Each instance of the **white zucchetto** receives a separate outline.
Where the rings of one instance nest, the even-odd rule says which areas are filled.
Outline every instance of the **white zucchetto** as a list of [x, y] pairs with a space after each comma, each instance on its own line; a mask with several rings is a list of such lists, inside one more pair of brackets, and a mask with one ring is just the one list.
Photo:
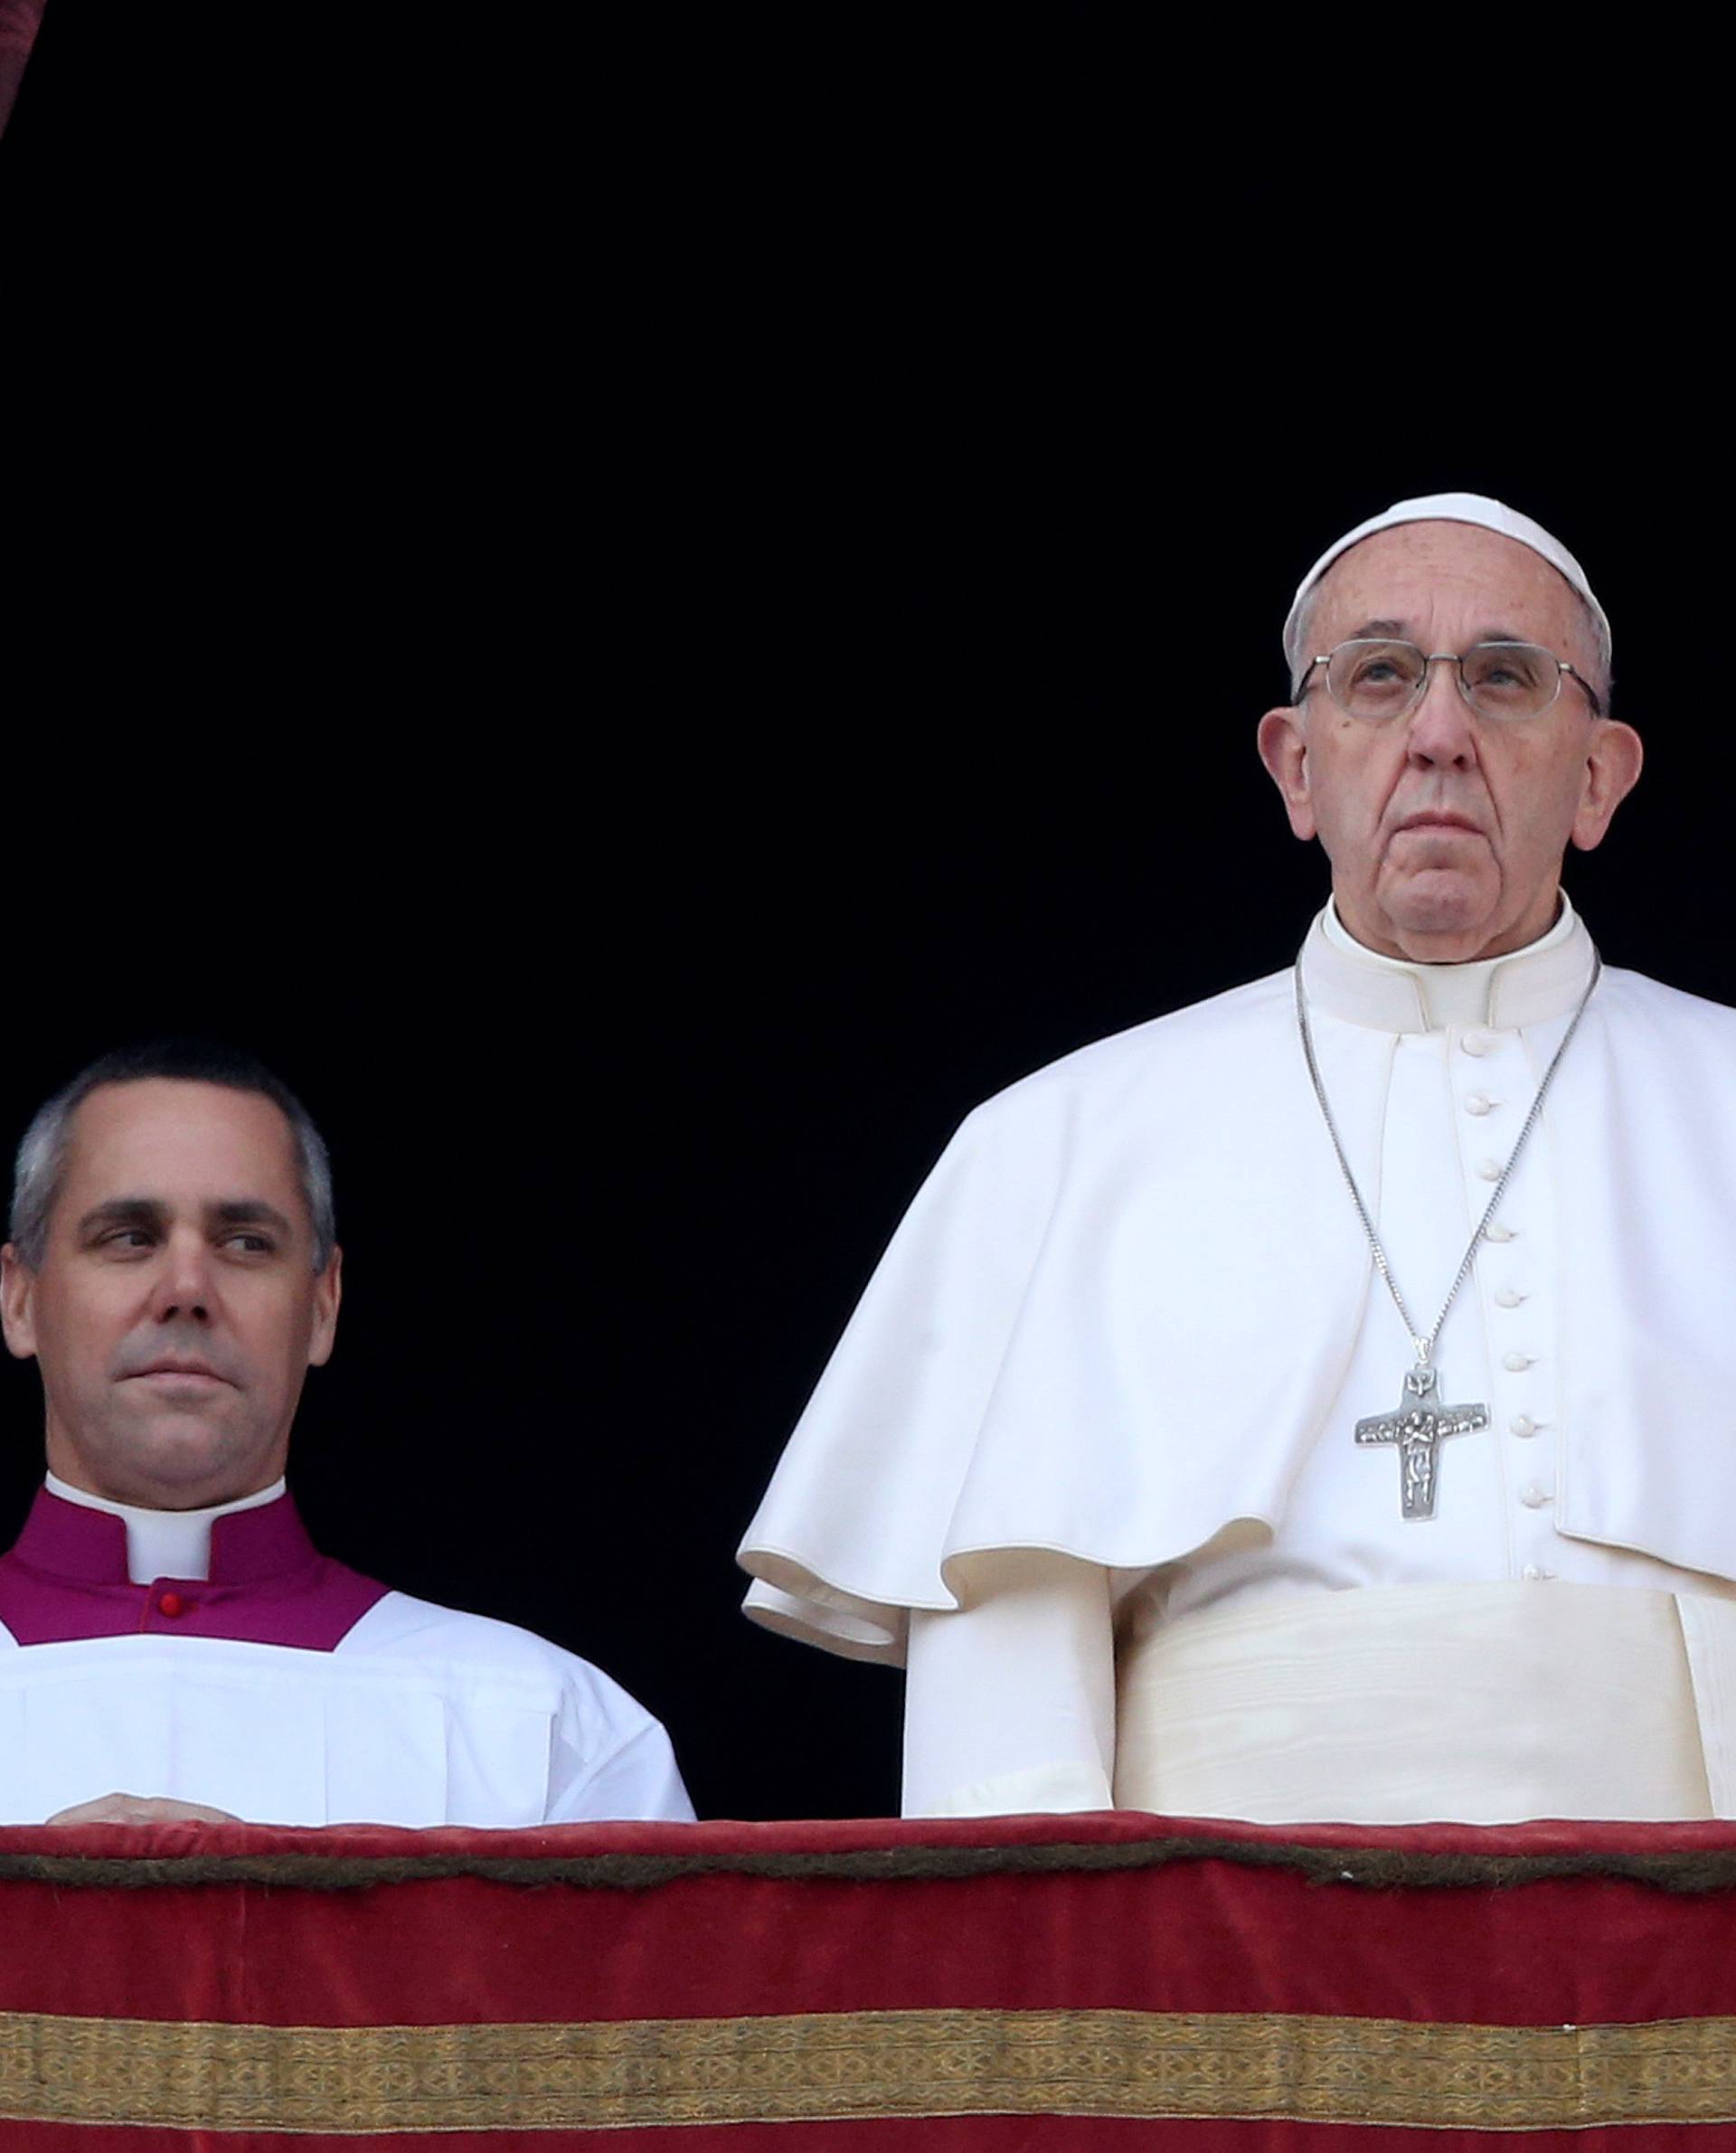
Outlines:
[[1425, 521], [1448, 521], [1477, 525], [1524, 543], [1547, 561], [1582, 598], [1599, 625], [1607, 653], [1610, 641], [1609, 623], [1578, 560], [1556, 539], [1533, 520], [1489, 497], [1465, 492], [1448, 492], [1404, 500], [1367, 520], [1339, 538], [1319, 557], [1299, 583], [1284, 627], [1286, 649], [1307, 596], [1333, 563], [1347, 550], [1379, 532], [1403, 524]]

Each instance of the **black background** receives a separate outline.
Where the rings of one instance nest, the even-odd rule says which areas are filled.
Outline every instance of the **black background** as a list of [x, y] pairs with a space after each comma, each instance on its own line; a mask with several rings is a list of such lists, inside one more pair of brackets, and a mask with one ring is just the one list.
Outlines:
[[[886, 1236], [958, 1120], [978, 1099], [1075, 1045], [1288, 962], [1326, 885], [1318, 856], [1293, 844], [1252, 750], [1255, 720], [1285, 689], [1278, 635], [1295, 581], [1331, 537], [1401, 495], [1461, 486], [1524, 507], [1580, 554], [1616, 625], [1617, 708], [1646, 735], [1649, 767], [1607, 846], [1567, 878], [1607, 957], [1727, 999], [1728, 610], [1719, 486], [1729, 455], [1687, 324], [1625, 326], [1639, 287], [1521, 234], [1521, 281], [1403, 240], [1397, 290], [1365, 291], [1369, 240], [1208, 165], [1166, 178], [1110, 122], [1057, 142], [1040, 104], [994, 142], [935, 129], [920, 173], [901, 125], [856, 115], [833, 159], [834, 102], [776, 128], [709, 118], [692, 52], [602, 143], [587, 131], [611, 83], [585, 80], [556, 127], [499, 115], [503, 58], [470, 80], [471, 128], [451, 138], [419, 73], [379, 121], [386, 67], [286, 112], [189, 100], [200, 169], [183, 186], [163, 129], [104, 162], [66, 0], [54, 0], [0, 159], [38, 304], [13, 314], [7, 805], [0, 1128], [9, 1144], [46, 1091], [122, 1036], [192, 1025], [259, 1051], [305, 1096], [334, 1148], [347, 1288], [337, 1356], [308, 1383], [293, 1465], [303, 1511], [326, 1550], [409, 1591], [524, 1623], [602, 1664], [667, 1722], [702, 1815], [879, 1814], [897, 1806], [898, 1679], [761, 1635], [741, 1620], [732, 1547]], [[22, 1516], [41, 1466], [36, 1376], [0, 1371], [4, 1525]]]

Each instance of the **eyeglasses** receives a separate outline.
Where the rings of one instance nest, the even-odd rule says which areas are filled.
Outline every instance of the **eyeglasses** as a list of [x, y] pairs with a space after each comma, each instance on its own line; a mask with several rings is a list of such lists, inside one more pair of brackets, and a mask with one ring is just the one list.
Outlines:
[[1464, 653], [1426, 653], [1410, 642], [1355, 637], [1314, 657], [1297, 684], [1293, 701], [1301, 702], [1315, 666], [1325, 666], [1327, 689], [1348, 715], [1368, 722], [1388, 722], [1406, 716], [1422, 700], [1434, 663], [1454, 666], [1461, 695], [1477, 715], [1498, 723], [1540, 716], [1557, 700], [1564, 675], [1577, 680], [1595, 716], [1603, 715], [1599, 698], [1577, 669], [1543, 647], [1511, 641], [1483, 641]]

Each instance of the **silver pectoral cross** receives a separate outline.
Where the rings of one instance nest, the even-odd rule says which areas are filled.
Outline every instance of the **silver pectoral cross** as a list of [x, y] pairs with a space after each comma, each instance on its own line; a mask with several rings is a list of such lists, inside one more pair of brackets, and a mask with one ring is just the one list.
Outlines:
[[1484, 1430], [1489, 1423], [1488, 1410], [1480, 1403], [1449, 1406], [1439, 1404], [1438, 1371], [1423, 1360], [1405, 1375], [1403, 1393], [1397, 1412], [1359, 1420], [1354, 1434], [1358, 1445], [1395, 1444], [1398, 1448], [1401, 1471], [1401, 1516], [1406, 1521], [1430, 1519], [1435, 1514], [1438, 1448], [1442, 1438]]

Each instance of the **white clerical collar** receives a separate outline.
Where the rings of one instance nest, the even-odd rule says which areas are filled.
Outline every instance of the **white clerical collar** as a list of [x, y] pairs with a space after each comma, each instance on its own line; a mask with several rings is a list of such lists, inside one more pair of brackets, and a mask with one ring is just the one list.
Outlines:
[[127, 1526], [129, 1577], [134, 1584], [147, 1584], [161, 1577], [202, 1581], [209, 1576], [212, 1524], [217, 1517], [264, 1506], [284, 1495], [287, 1482], [281, 1477], [267, 1488], [239, 1499], [204, 1508], [186, 1511], [154, 1510], [121, 1504], [66, 1484], [51, 1472], [46, 1477], [47, 1490], [61, 1499], [120, 1517]]
[[1420, 964], [1375, 953], [1349, 935], [1331, 900], [1311, 927], [1302, 951], [1304, 987], [1314, 1009], [1372, 1028], [1402, 1033], [1481, 1027], [1498, 1032], [1542, 1023], [1570, 1013], [1584, 990], [1594, 956], [1590, 939], [1563, 892], [1560, 916], [1551, 929], [1534, 942], [1507, 955], [1456, 965]]

